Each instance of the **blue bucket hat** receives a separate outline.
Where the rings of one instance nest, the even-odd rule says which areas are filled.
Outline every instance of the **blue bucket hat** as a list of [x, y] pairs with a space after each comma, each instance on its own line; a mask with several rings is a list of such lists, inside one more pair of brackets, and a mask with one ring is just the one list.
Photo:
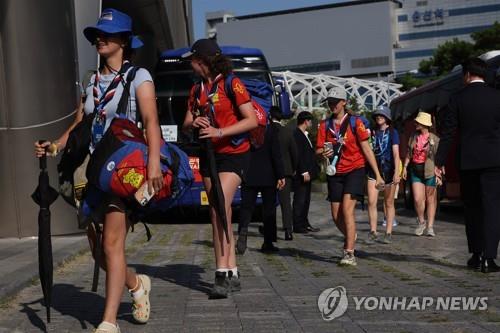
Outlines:
[[380, 106], [378, 106], [372, 114], [374, 120], [377, 115], [381, 115], [384, 116], [387, 120], [392, 121], [391, 115], [391, 111], [389, 107], [382, 105]]
[[95, 26], [86, 27], [83, 32], [88, 41], [94, 44], [98, 33], [108, 34], [127, 33], [130, 35], [130, 47], [133, 49], [139, 48], [143, 46], [143, 42], [136, 36], [132, 35], [132, 20], [128, 15], [115, 9], [109, 8], [111, 9], [104, 9], [101, 14], [100, 18]]

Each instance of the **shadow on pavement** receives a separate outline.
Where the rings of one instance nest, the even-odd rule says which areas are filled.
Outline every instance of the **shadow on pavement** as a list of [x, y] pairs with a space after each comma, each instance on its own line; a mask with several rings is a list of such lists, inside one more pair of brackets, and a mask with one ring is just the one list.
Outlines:
[[31, 306], [35, 304], [39, 304], [44, 305], [43, 298], [41, 298], [37, 300], [29, 303], [20, 303], [21, 307], [23, 308], [19, 311], [26, 314], [29, 320], [33, 326], [38, 328], [43, 332], [47, 332], [46, 324], [45, 323], [40, 317], [38, 313], [42, 312], [41, 316], [45, 316], [45, 308], [42, 308], [42, 310], [38, 309], [33, 309]]
[[138, 273], [148, 274], [148, 276], [164, 280], [180, 286], [205, 293], [209, 295], [212, 285], [202, 279], [202, 274], [205, 273], [205, 269], [197, 265], [185, 264], [174, 264], [163, 266], [152, 266], [140, 264], [128, 265], [135, 268]]
[[356, 253], [359, 258], [372, 259], [380, 259], [385, 261], [394, 262], [402, 262], [421, 263], [429, 265], [438, 266], [461, 270], [465, 270], [465, 265], [460, 265], [454, 264], [438, 260], [430, 256], [424, 255], [416, 255], [398, 254], [386, 252], [368, 252], [361, 250], [357, 250]]
[[[52, 301], [52, 313], [58, 312], [63, 316], [70, 316], [78, 320], [82, 330], [87, 330], [91, 327], [95, 327], [101, 322], [104, 309], [104, 298], [97, 293], [82, 291], [83, 288], [68, 284], [56, 284], [53, 286]], [[31, 305], [39, 304], [43, 306], [43, 298], [29, 303], [21, 303], [22, 309], [19, 311], [26, 314], [33, 326], [39, 328], [42, 332], [47, 332], [47, 325], [42, 318], [45, 318], [45, 308], [39, 309], [34, 309]], [[134, 323], [131, 313], [131, 302], [121, 302], [118, 312], [118, 318]], [[50, 328], [50, 323], [48, 326]]]

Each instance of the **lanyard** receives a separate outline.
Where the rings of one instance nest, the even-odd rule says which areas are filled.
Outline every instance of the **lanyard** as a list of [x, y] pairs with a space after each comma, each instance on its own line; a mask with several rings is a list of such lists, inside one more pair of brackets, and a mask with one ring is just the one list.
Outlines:
[[388, 138], [389, 132], [388, 134], [387, 129], [385, 129], [382, 133], [381, 137], [376, 134], [375, 135], [375, 145], [374, 150], [377, 155], [383, 155], [386, 150], [387, 150], [389, 141]]
[[348, 115], [347, 113], [346, 113], [341, 120], [340, 124], [339, 125], [339, 130], [337, 133], [335, 130], [335, 122], [332, 118], [332, 125], [334, 126], [329, 127], [329, 129], [332, 134], [336, 139], [337, 144], [338, 143], [342, 143], [345, 136], [347, 132], [347, 129], [345, 132], [343, 138], [340, 134], [340, 128], [341, 128], [343, 123]]

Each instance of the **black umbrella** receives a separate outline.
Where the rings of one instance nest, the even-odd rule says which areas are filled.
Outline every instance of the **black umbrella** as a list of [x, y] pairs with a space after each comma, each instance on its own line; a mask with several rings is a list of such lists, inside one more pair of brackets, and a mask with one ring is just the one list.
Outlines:
[[47, 169], [46, 155], [42, 155], [39, 159], [40, 170], [38, 187], [32, 195], [32, 199], [40, 206], [38, 217], [38, 223], [39, 227], [38, 240], [39, 271], [39, 275], [41, 283], [47, 315], [47, 322], [50, 322], [51, 293], [53, 282], [53, 263], [51, 237], [50, 222], [50, 218], [51, 214], [49, 208], [52, 203], [58, 198], [58, 192], [49, 185], [49, 179]]
[[224, 194], [220, 180], [216, 165], [215, 153], [213, 147], [210, 137], [202, 141], [204, 142], [209, 171], [209, 175], [211, 182], [212, 186], [211, 191], [211, 199], [213, 200], [214, 208], [222, 224], [226, 237], [227, 242], [230, 243], [229, 237], [227, 217], [225, 207], [225, 199]]

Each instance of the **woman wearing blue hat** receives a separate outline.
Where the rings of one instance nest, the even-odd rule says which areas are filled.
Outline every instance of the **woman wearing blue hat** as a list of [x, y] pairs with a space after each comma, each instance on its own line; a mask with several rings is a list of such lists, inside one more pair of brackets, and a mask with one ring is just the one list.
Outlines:
[[[400, 142], [398, 132], [391, 126], [391, 110], [386, 106], [379, 106], [372, 115], [375, 121], [375, 128], [372, 134], [372, 145], [379, 170], [385, 182], [384, 191], [384, 211], [386, 215], [386, 232], [381, 242], [388, 244], [392, 242], [392, 233], [393, 221], [395, 216], [394, 197], [396, 186], [400, 180], [400, 167], [399, 144]], [[370, 227], [370, 232], [366, 241], [369, 245], [378, 240], [377, 225], [377, 204], [379, 192], [375, 185], [375, 173], [369, 168], [367, 173], [368, 179], [367, 185], [368, 193], [368, 208]]]
[[[101, 58], [101, 69], [93, 75], [85, 92], [88, 97], [81, 104], [75, 121], [57, 141], [35, 144], [37, 157], [44, 154], [46, 147], [52, 146], [56, 153], [65, 147], [70, 132], [83, 118], [84, 114], [90, 114], [96, 111], [93, 119], [90, 152], [91, 152], [107, 130], [113, 118], [117, 117], [117, 107], [124, 88], [128, 73], [133, 67], [129, 62], [134, 49], [141, 47], [143, 43], [132, 33], [132, 21], [129, 16], [115, 9], [104, 9], [96, 25], [84, 29], [84, 35], [95, 47]], [[138, 274], [127, 268], [125, 254], [125, 238], [131, 222], [125, 217], [129, 209], [123, 200], [113, 195], [108, 195], [93, 215], [100, 217], [103, 222], [103, 267], [106, 271], [106, 296], [103, 320], [97, 328], [96, 333], [120, 333], [116, 320], [124, 285], [128, 288], [132, 295], [133, 301], [132, 315], [137, 322], [144, 323], [148, 321], [150, 312], [149, 295], [152, 284], [148, 276]], [[163, 179], [160, 167], [160, 143], [161, 137], [157, 114], [155, 92], [151, 76], [147, 70], [139, 68], [130, 86], [130, 94], [126, 117], [135, 122], [137, 108], [139, 108], [147, 139], [149, 152], [147, 173], [149, 188], [153, 188], [156, 193], [163, 187]], [[94, 244], [94, 235], [89, 230], [89, 241]]]

